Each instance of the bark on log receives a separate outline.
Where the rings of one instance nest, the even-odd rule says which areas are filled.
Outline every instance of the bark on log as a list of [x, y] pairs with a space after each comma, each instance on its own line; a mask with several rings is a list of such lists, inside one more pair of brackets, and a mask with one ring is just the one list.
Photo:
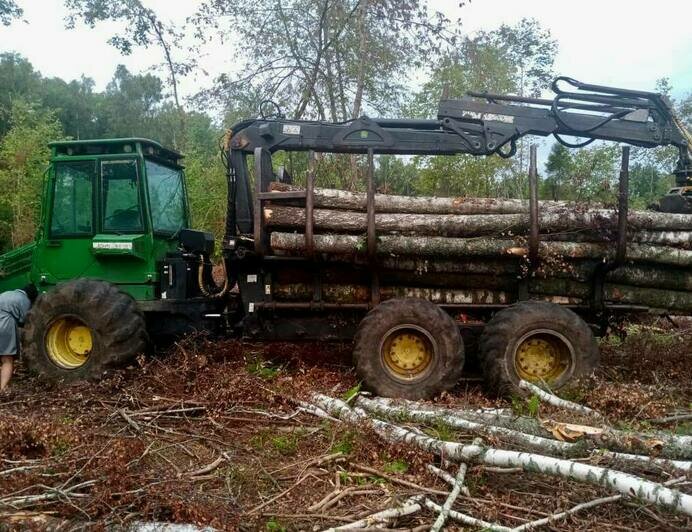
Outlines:
[[[393, 399], [376, 397], [369, 400], [383, 407], [400, 408], [407, 410], [416, 410], [433, 415], [442, 415], [460, 418], [486, 425], [505, 428], [543, 438], [554, 438], [553, 434], [534, 417], [518, 416], [498, 410], [448, 408], [440, 405], [419, 402], [402, 399]], [[675, 435], [665, 432], [653, 431], [645, 433], [640, 432], [616, 430], [611, 427], [603, 427], [605, 431], [596, 438], [596, 445], [600, 448], [626, 453], [649, 454], [655, 448], [658, 457], [676, 460], [692, 460], [692, 436]]]
[[512, 429], [494, 426], [467, 420], [457, 416], [443, 413], [420, 410], [413, 406], [408, 407], [384, 405], [380, 402], [359, 396], [355, 404], [368, 412], [378, 416], [393, 419], [429, 423], [441, 422], [452, 428], [470, 431], [474, 433], [487, 436], [492, 435], [535, 450], [546, 452], [550, 454], [566, 455], [574, 448], [573, 444], [556, 440], [528, 434]]
[[[555, 456], [582, 456], [595, 448], [594, 442], [586, 439], [573, 443], [527, 434], [520, 431], [469, 421], [458, 416], [437, 412], [430, 412], [413, 407], [387, 406], [375, 400], [358, 397], [355, 405], [366, 411], [381, 418], [414, 421], [434, 424], [441, 422], [450, 427], [469, 431], [487, 436], [494, 436], [509, 442], [546, 454]], [[611, 460], [636, 466], [657, 467], [689, 474], [692, 469], [692, 461], [658, 458], [645, 455], [607, 451], [599, 451], [598, 454]], [[594, 412], [586, 407], [563, 400], [534, 386], [530, 390], [537, 394], [536, 389], [540, 391], [542, 399], [550, 398], [551, 404], [583, 413]]]
[[[375, 194], [375, 207], [378, 212], [388, 212], [428, 214], [515, 214], [528, 212], [528, 201], [515, 199], [481, 198], [470, 198], [462, 197], [450, 198], [401, 196], [395, 195]], [[314, 188], [314, 206], [320, 208], [356, 210], [365, 210], [367, 203], [366, 194], [335, 189]], [[271, 191], [284, 191], [305, 190], [301, 187], [274, 182], [270, 186]], [[540, 206], [544, 209], [569, 206], [568, 202], [541, 201]]]
[[[500, 259], [489, 259], [481, 261], [475, 260], [465, 260], [461, 258], [457, 260], [447, 260], [435, 258], [403, 257], [383, 257], [379, 263], [386, 270], [413, 271], [420, 275], [428, 273], [440, 273], [507, 275], [516, 275], [521, 271], [519, 258], [508, 257]], [[362, 257], [338, 256], [330, 256], [330, 260], [368, 265], [368, 261]]]
[[[627, 238], [628, 242], [678, 247], [685, 249], [692, 249], [692, 231], [659, 231], [639, 230], [635, 229], [628, 232]], [[617, 234], [615, 230], [610, 228], [601, 231], [593, 230], [567, 230], [550, 233], [542, 232], [541, 239], [545, 241], [580, 242], [593, 242], [597, 243], [608, 242], [615, 242], [617, 239]]]
[[620, 267], [610, 272], [606, 276], [606, 280], [616, 284], [686, 291], [692, 291], [692, 271], [689, 269], [681, 269], [666, 267], [642, 265], [632, 265], [634, 264]]
[[[382, 236], [378, 238], [377, 252], [381, 255], [400, 255], [434, 257], [507, 256], [524, 257], [529, 253], [522, 239], [458, 238], [434, 237]], [[563, 258], [580, 259], [606, 259], [614, 257], [615, 251], [613, 244], [556, 242], [540, 242], [539, 254], [545, 259]], [[629, 260], [673, 265], [687, 267], [692, 266], [692, 251], [668, 247], [637, 244], [629, 244], [626, 256]], [[366, 241], [364, 237], [352, 235], [326, 234], [314, 235], [315, 251], [322, 253], [348, 255], [363, 253], [366, 248]], [[270, 238], [271, 247], [275, 250], [299, 252], [305, 250], [305, 236], [297, 233], [272, 232]]]
[[569, 410], [598, 419], [599, 421], [603, 419], [603, 415], [599, 412], [588, 407], [568, 400], [563, 399], [535, 385], [524, 380], [519, 380], [519, 387], [529, 391], [538, 396], [538, 398], [556, 407]]
[[[448, 215], [443, 214], [377, 213], [376, 218], [377, 233], [403, 233], [419, 235], [454, 236], [476, 236], [486, 234], [515, 233], [525, 233], [530, 225], [529, 214]], [[633, 211], [628, 216], [628, 224], [632, 229], [645, 230], [638, 235], [639, 239], [655, 238], [663, 244], [668, 237], [673, 243], [689, 242], [692, 225], [692, 215], [641, 212]], [[539, 224], [541, 232], [575, 231], [596, 229], [611, 230], [616, 228], [618, 214], [604, 209], [584, 212], [565, 209], [541, 212]], [[317, 209], [313, 211], [314, 227], [319, 230], [352, 233], [364, 232], [367, 228], [367, 216], [362, 212]], [[306, 224], [305, 208], [280, 205], [266, 206], [263, 213], [266, 226], [295, 229], [304, 228]]]
[[[383, 300], [394, 298], [410, 297], [424, 299], [439, 304], [510, 304], [514, 299], [508, 292], [479, 289], [456, 290], [399, 286], [382, 286], [380, 290], [380, 295]], [[348, 285], [322, 285], [322, 291], [323, 301], [333, 303], [364, 303], [370, 301], [370, 289], [366, 286], [346, 284]], [[272, 289], [272, 294], [278, 300], [291, 301], [312, 299], [313, 287], [309, 285], [297, 283], [293, 284], [275, 285]]]
[[437, 518], [431, 528], [429, 532], [439, 532], [443, 527], [448, 517], [453, 505], [463, 488], [463, 484], [467, 468], [466, 464], [463, 463], [459, 465], [459, 469], [451, 492], [441, 509]]
[[617, 303], [640, 305], [647, 306], [658, 309], [686, 312], [692, 312], [692, 292], [687, 291], [664, 290], [660, 289], [639, 287], [616, 284], [606, 284], [604, 288], [604, 297], [606, 301]]

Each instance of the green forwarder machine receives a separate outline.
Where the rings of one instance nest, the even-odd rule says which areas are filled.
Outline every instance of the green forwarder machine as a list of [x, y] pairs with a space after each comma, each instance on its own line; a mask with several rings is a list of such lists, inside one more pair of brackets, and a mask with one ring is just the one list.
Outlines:
[[[513, 305], [438, 305], [418, 299], [396, 299], [380, 303], [378, 293], [373, 164], [375, 154], [472, 155], [514, 156], [517, 140], [526, 135], [552, 136], [569, 145], [562, 136], [615, 141], [643, 147], [672, 145], [678, 148], [677, 185], [661, 202], [662, 211], [692, 213], [692, 166], [688, 144], [689, 136], [664, 97], [659, 94], [583, 84], [568, 78], [558, 78], [553, 86], [556, 96], [551, 100], [480, 94], [441, 102], [437, 120], [379, 119], [360, 118], [346, 123], [291, 121], [278, 115], [236, 123], [224, 151], [228, 180], [227, 224], [221, 248], [226, 279], [220, 287], [212, 279], [213, 235], [191, 229], [181, 154], [140, 138], [54, 142], [43, 193], [41, 222], [34, 242], [0, 256], [0, 291], [16, 289], [32, 281], [42, 292], [22, 331], [22, 356], [28, 367], [48, 379], [68, 381], [100, 377], [107, 369], [126, 363], [158, 338], [202, 329], [258, 340], [294, 340], [353, 341], [356, 367], [367, 385], [379, 393], [414, 398], [431, 396], [454, 385], [463, 369], [463, 337], [497, 330], [498, 320], [517, 327], [480, 344], [515, 358], [521, 341], [530, 343], [534, 321], [536, 338], [547, 336], [568, 359], [560, 371], [545, 374], [556, 388], [592, 368], [598, 356], [591, 330], [619, 308], [602, 304], [598, 291], [599, 280], [595, 278], [592, 303], [570, 309], [520, 296]], [[320, 281], [335, 266], [311, 249], [314, 172], [309, 170], [305, 190], [269, 191], [272, 181], [290, 181], [290, 176], [272, 167], [272, 155], [280, 151], [368, 154], [367, 261], [357, 269], [372, 284], [370, 303], [339, 304], [321, 299]], [[303, 205], [306, 215], [306, 252], [301, 256], [286, 256], [270, 252], [261, 213], [266, 201]], [[314, 291], [308, 301], [280, 302], [272, 300], [272, 279], [295, 273], [312, 275]], [[413, 360], [404, 375], [385, 361], [384, 349], [400, 350], [399, 357]], [[474, 315], [475, 321], [462, 325], [450, 317], [451, 311]], [[510, 388], [519, 377], [509, 369], [505, 379]], [[532, 198], [531, 220], [537, 224], [537, 199]], [[249, 156], [253, 156], [254, 180], [249, 169]], [[530, 173], [535, 186], [535, 162]], [[626, 199], [619, 209], [626, 216]], [[553, 318], [554, 332], [545, 316]]]

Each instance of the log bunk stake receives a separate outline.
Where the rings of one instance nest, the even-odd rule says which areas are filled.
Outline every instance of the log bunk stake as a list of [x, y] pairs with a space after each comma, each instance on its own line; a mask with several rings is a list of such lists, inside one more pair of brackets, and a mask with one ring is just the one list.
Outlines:
[[[607, 274], [625, 263], [627, 255], [628, 206], [629, 190], [629, 168], [630, 146], [622, 146], [621, 167], [619, 177], [618, 207], [616, 253], [614, 259], [598, 264], [593, 277], [591, 305], [597, 316], [605, 316], [606, 309], [605, 300], [605, 283]], [[607, 326], [603, 322], [603, 327]]]
[[370, 267], [370, 282], [371, 294], [370, 303], [373, 308], [380, 302], [379, 277], [377, 258], [376, 210], [375, 199], [374, 164], [374, 153], [372, 148], [369, 148], [367, 154], [368, 171], [367, 176], [367, 245], [368, 259]]

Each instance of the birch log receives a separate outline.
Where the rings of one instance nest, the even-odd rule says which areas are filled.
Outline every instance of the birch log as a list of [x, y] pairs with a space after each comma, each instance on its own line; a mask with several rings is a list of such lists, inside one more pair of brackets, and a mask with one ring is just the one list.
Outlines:
[[597, 411], [583, 405], [566, 400], [546, 391], [535, 385], [524, 380], [519, 380], [519, 387], [528, 391], [536, 395], [539, 399], [559, 408], [573, 411], [583, 415], [589, 416], [603, 421], [603, 415]]
[[[388, 195], [382, 194], [375, 194], [375, 208], [379, 212], [434, 214], [512, 214], [528, 212], [528, 201], [515, 199], [481, 198], [474, 198], [458, 197], [454, 198]], [[319, 208], [326, 208], [356, 210], [365, 210], [367, 203], [366, 194], [335, 189], [314, 188], [314, 205]], [[299, 187], [273, 182], [270, 187], [272, 191], [280, 191], [303, 190]], [[559, 202], [543, 201], [539, 203], [543, 209], [569, 206], [569, 202]]]
[[372, 525], [377, 525], [399, 517], [413, 514], [418, 512], [422, 509], [421, 496], [414, 496], [405, 501], [400, 507], [384, 510], [373, 514], [367, 517], [351, 523], [333, 528], [326, 529], [324, 532], [334, 532], [342, 530], [349, 530], [366, 528]]
[[438, 532], [441, 530], [445, 523], [454, 503], [462, 490], [465, 476], [467, 470], [467, 466], [465, 463], [461, 463], [451, 491], [448, 497], [444, 503], [440, 511], [438, 516], [430, 530], [430, 532]]
[[[580, 442], [570, 443], [528, 434], [515, 430], [472, 422], [456, 416], [429, 412], [409, 408], [386, 406], [374, 400], [358, 397], [356, 405], [366, 411], [378, 416], [390, 419], [408, 419], [412, 421], [432, 423], [441, 422], [453, 428], [471, 431], [478, 434], [495, 436], [515, 444], [551, 455], [576, 457], [583, 456], [595, 447], [592, 441], [584, 439]], [[692, 462], [609, 451], [599, 451], [597, 455], [636, 467], [640, 466], [666, 469], [686, 473], [692, 472]], [[563, 402], [578, 405], [559, 399]]]
[[[378, 238], [377, 252], [384, 256], [398, 255], [432, 257], [486, 257], [509, 256], [522, 257], [529, 254], [523, 239], [459, 238], [399, 236], [385, 235]], [[539, 253], [545, 258], [558, 256], [574, 259], [596, 259], [613, 258], [615, 253], [614, 245], [608, 244], [592, 243], [540, 242]], [[630, 260], [674, 265], [686, 267], [692, 266], [692, 251], [670, 247], [635, 244], [629, 244], [626, 257]], [[367, 247], [365, 238], [361, 236], [334, 234], [319, 234], [314, 236], [315, 251], [320, 253], [350, 255], [364, 253]], [[271, 247], [275, 250], [301, 252], [305, 250], [305, 236], [297, 233], [272, 232], [270, 238]]]
[[553, 454], [564, 455], [573, 450], [575, 446], [569, 443], [528, 434], [512, 429], [494, 426], [467, 420], [460, 417], [447, 414], [430, 412], [419, 410], [414, 407], [387, 406], [377, 401], [359, 396], [355, 404], [370, 413], [392, 419], [407, 419], [412, 421], [430, 423], [441, 422], [452, 428], [466, 430], [483, 435], [492, 435], [532, 449]]
[[[375, 397], [368, 400], [384, 409], [391, 408], [407, 411], [417, 410], [432, 416], [456, 417], [481, 424], [509, 429], [529, 435], [537, 436], [543, 439], [554, 439], [554, 435], [545, 426], [552, 424], [551, 420], [546, 419], [544, 425], [534, 418], [525, 416], [517, 416], [503, 410], [450, 408], [439, 405], [401, 399]], [[597, 447], [619, 452], [649, 454], [654, 452], [658, 457], [675, 460], [692, 460], [692, 436], [677, 435], [664, 432], [654, 431], [645, 433], [633, 431], [625, 431], [603, 426], [603, 432], [594, 438]]]
[[[530, 228], [529, 214], [475, 214], [465, 215], [397, 213], [378, 213], [376, 217], [376, 228], [379, 233], [393, 233], [402, 232], [419, 235], [456, 236], [474, 236], [509, 232], [524, 233]], [[632, 230], [644, 230], [637, 237], [643, 241], [648, 237], [656, 239], [663, 244], [680, 241], [689, 242], [692, 215], [632, 211], [628, 217], [628, 224]], [[573, 231], [592, 229], [613, 230], [617, 227], [617, 213], [603, 209], [584, 212], [566, 209], [542, 212], [539, 217], [539, 227], [542, 232]], [[315, 209], [313, 213], [313, 221], [315, 228], [325, 231], [352, 233], [364, 232], [367, 228], [367, 213], [350, 211]], [[264, 207], [263, 215], [266, 226], [296, 229], [304, 228], [306, 224], [305, 208], [280, 205]]]
[[687, 515], [692, 516], [692, 496], [680, 492], [639, 477], [615, 470], [568, 460], [549, 457], [544, 455], [489, 448], [480, 445], [445, 442], [375, 419], [369, 418], [362, 409], [352, 409], [343, 401], [319, 394], [314, 394], [312, 400], [316, 405], [338, 418], [355, 425], [369, 425], [375, 433], [390, 443], [402, 443], [415, 446], [427, 452], [432, 452], [452, 460], [476, 463], [499, 467], [520, 467], [525, 471], [555, 476], [599, 486], [622, 494], [628, 497], [635, 497]]
[[[448, 515], [454, 520], [470, 526], [476, 527], [484, 531], [503, 532], [512, 532], [513, 528], [506, 527], [501, 525], [480, 520], [454, 510], [450, 510]], [[441, 512], [443, 507], [429, 499], [425, 499], [425, 506], [435, 512]]]
[[[692, 312], [692, 291], [669, 290], [669, 289], [664, 290], [615, 284], [606, 284], [604, 290], [604, 297], [606, 301], [628, 304], [642, 305], [658, 309], [663, 309], [671, 311]], [[682, 283], [686, 282], [681, 279]]]

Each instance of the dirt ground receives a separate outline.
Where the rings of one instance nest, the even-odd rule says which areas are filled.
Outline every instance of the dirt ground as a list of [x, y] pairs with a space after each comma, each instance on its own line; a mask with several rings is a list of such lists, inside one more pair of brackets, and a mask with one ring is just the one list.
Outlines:
[[[165, 352], [113, 373], [101, 382], [52, 387], [27, 374], [20, 365], [11, 393], [0, 401], [0, 529], [101, 529], [141, 521], [163, 521], [207, 525], [224, 530], [318, 530], [350, 522], [398, 503], [410, 496], [424, 492], [441, 504], [450, 488], [426, 470], [426, 464], [437, 463], [433, 455], [383, 443], [374, 435], [297, 411], [296, 401], [318, 390], [340, 398], [358, 383], [350, 364], [350, 346], [277, 344], [258, 345], [229, 341], [214, 341], [198, 336], [183, 340]], [[692, 327], [674, 328], [662, 320], [651, 325], [627, 327], [627, 338], [610, 337], [602, 340], [603, 364], [597, 375], [564, 394], [605, 413], [611, 422], [623, 428], [662, 429], [691, 434], [690, 422], [655, 424], [652, 420], [692, 408]], [[513, 527], [608, 493], [589, 486], [534, 474], [492, 472], [474, 465], [466, 476], [471, 497], [461, 497], [454, 508], [475, 517]], [[690, 530], [692, 520], [634, 501], [603, 505], [546, 528], [553, 530]], [[499, 400], [486, 396], [479, 378], [471, 375], [438, 402], [460, 405], [501, 406], [524, 411], [526, 399]], [[426, 511], [393, 522], [396, 529], [428, 529], [436, 516]], [[422, 430], [447, 440], [472, 441], [474, 435], [431, 425]], [[320, 501], [338, 488], [344, 495], [320, 505]], [[536, 415], [565, 415], [542, 406]], [[651, 472], [651, 478], [664, 481], [666, 477]]]

